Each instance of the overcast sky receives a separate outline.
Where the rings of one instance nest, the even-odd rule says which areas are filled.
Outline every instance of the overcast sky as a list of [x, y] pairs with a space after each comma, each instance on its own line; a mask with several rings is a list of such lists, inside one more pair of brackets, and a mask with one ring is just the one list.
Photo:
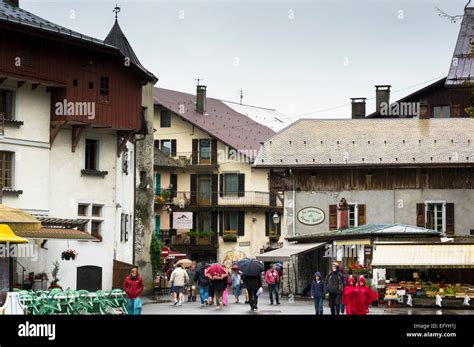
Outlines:
[[[240, 90], [244, 93], [244, 103], [277, 109], [289, 117], [288, 122], [300, 117], [329, 118], [350, 117], [350, 106], [333, 108], [350, 103], [349, 97], [375, 97], [374, 84], [391, 84], [394, 91], [405, 89], [392, 95], [392, 101], [421, 87], [405, 88], [447, 75], [460, 25], [440, 17], [435, 6], [450, 14], [462, 14], [466, 1], [457, 0], [431, 1], [369, 1], [365, 0], [349, 1], [207, 1], [167, 1], [151, 0], [117, 1], [121, 9], [119, 22], [141, 62], [159, 78], [157, 86], [191, 93], [195, 92], [195, 77], [203, 78], [210, 97], [238, 101]], [[21, 7], [51, 21], [88, 35], [104, 39], [115, 21], [113, 11], [116, 1], [76, 1], [20, 0]], [[369, 100], [368, 113], [374, 110], [374, 100]]]

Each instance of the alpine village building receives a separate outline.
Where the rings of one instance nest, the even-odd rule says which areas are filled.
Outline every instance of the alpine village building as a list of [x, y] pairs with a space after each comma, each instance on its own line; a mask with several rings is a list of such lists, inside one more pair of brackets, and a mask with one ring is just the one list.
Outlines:
[[[30, 244], [38, 246], [38, 259], [20, 258], [14, 263], [15, 283], [22, 284], [29, 273], [35, 275], [44, 272], [50, 277], [54, 261], [60, 261], [59, 285], [66, 289], [109, 290], [113, 287], [120, 287], [132, 263], [139, 265], [145, 280], [150, 284], [152, 274], [148, 249], [154, 224], [151, 207], [153, 174], [152, 155], [153, 151], [152, 128], [153, 107], [152, 88], [158, 79], [142, 66], [116, 20], [105, 40], [92, 38], [50, 22], [20, 8], [17, 0], [4, 0], [0, 5], [0, 164], [1, 205], [20, 209], [33, 215], [41, 221], [41, 231], [24, 230], [16, 234], [30, 240]], [[71, 248], [79, 253], [74, 262], [61, 260], [61, 252]], [[1, 274], [9, 273], [1, 262]], [[9, 287], [4, 283], [0, 283], [0, 288]]]
[[350, 274], [352, 266], [364, 266], [374, 286], [396, 278], [403, 281], [414, 281], [418, 276], [425, 281], [474, 284], [474, 222], [472, 208], [474, 197], [474, 120], [470, 118], [474, 104], [472, 46], [468, 32], [474, 24], [474, 8], [466, 9], [448, 76], [395, 102], [390, 104], [390, 85], [376, 85], [376, 111], [366, 117], [365, 98], [352, 98], [352, 119], [301, 119], [267, 140], [256, 158], [254, 167], [270, 170], [270, 190], [284, 192], [284, 214], [282, 232], [285, 238], [285, 247], [257, 256], [262, 261], [284, 261], [289, 275], [285, 284], [292, 293], [303, 293], [315, 271], [321, 271], [324, 277], [330, 270], [331, 262], [338, 261]]
[[[275, 134], [273, 130], [236, 111], [223, 101], [207, 97], [207, 87], [198, 84], [195, 95], [159, 88], [154, 89], [155, 115], [155, 184], [156, 196], [155, 205], [156, 231], [165, 245], [193, 260], [224, 263], [230, 268], [232, 263], [244, 257], [249, 257], [282, 246], [280, 223], [274, 223], [276, 214], [279, 219], [283, 210], [282, 195], [272, 194], [269, 190], [268, 170], [254, 169], [252, 165], [262, 142]], [[240, 105], [235, 107], [255, 115], [261, 113], [269, 117], [280, 117], [279, 113], [257, 107]], [[190, 225], [176, 226], [178, 218], [190, 218]]]

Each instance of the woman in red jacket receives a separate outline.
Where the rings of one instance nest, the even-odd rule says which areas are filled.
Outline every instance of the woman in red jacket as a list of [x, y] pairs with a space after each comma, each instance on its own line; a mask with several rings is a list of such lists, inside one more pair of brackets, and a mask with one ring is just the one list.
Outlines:
[[142, 302], [140, 298], [141, 294], [143, 291], [144, 287], [143, 283], [142, 278], [138, 273], [137, 268], [132, 268], [129, 275], [125, 280], [123, 285], [123, 289], [124, 289], [127, 295], [127, 307], [129, 315], [137, 315], [141, 314]]
[[363, 315], [367, 313], [365, 305], [365, 301], [362, 293], [357, 290], [356, 282], [355, 278], [351, 276], [348, 281], [347, 285], [344, 290], [342, 299], [342, 303], [346, 305], [346, 315]]
[[360, 276], [359, 281], [357, 285], [357, 289], [364, 299], [364, 303], [366, 314], [369, 312], [369, 305], [373, 303], [378, 297], [378, 295], [370, 288], [366, 285], [366, 281], [364, 276]]

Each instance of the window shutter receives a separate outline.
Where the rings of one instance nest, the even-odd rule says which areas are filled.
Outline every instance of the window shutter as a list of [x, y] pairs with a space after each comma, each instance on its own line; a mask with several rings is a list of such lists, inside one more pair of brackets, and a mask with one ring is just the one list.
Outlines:
[[366, 223], [366, 205], [364, 204], [359, 204], [358, 207], [358, 225], [365, 225]]
[[217, 174], [212, 174], [211, 179], [211, 205], [217, 205], [218, 201], [218, 179], [219, 175]]
[[172, 139], [171, 142], [171, 155], [172, 157], [176, 157], [177, 156], [176, 147], [177, 149], [177, 144], [176, 139]]
[[238, 197], [244, 197], [245, 195], [245, 174], [238, 174]]
[[191, 204], [194, 205], [197, 203], [197, 175], [195, 174], [191, 174], [190, 177], [190, 190], [191, 188], [190, 196]]
[[271, 212], [266, 212], [265, 215], [265, 236], [269, 236], [270, 230], [270, 216]]
[[124, 242], [124, 228], [125, 230], [124, 226], [124, 222], [125, 218], [124, 219], [124, 215], [122, 212], [121, 217], [121, 242]]
[[333, 204], [335, 205], [329, 205], [329, 229], [332, 230], [336, 230], [337, 228], [337, 205]]
[[224, 196], [224, 174], [219, 174], [219, 196], [222, 197]]
[[218, 212], [214, 211], [212, 211], [211, 214], [211, 229], [212, 235], [211, 240], [212, 244], [215, 244], [217, 239], [218, 229]]
[[244, 236], [245, 232], [245, 212], [241, 211], [239, 211], [238, 214], [238, 236]]
[[446, 234], [449, 235], [454, 235], [455, 231], [455, 210], [454, 203], [446, 203]]
[[215, 165], [217, 164], [217, 139], [211, 139], [211, 163]]
[[198, 158], [199, 144], [199, 140], [197, 139], [193, 139], [192, 142], [192, 164], [194, 165], [198, 164]]
[[222, 236], [223, 236], [224, 230], [224, 214], [223, 212], [219, 212], [219, 235]]
[[177, 197], [177, 181], [178, 177], [177, 174], [171, 174], [170, 177], [170, 184], [172, 185], [171, 190], [171, 197]]
[[193, 226], [191, 230], [194, 231], [198, 231], [198, 229], [197, 222], [198, 224], [197, 217], [197, 213], [195, 210], [193, 213], [193, 218], [192, 216], [193, 222]]
[[425, 220], [425, 204], [423, 203], [417, 203], [416, 208], [417, 218], [417, 222], [416, 222], [418, 227], [422, 227], [424, 228], [426, 227]]
[[283, 221], [283, 217], [282, 219], [283, 216], [280, 216], [280, 221], [276, 226], [276, 231], [278, 236], [281, 236], [281, 226]]

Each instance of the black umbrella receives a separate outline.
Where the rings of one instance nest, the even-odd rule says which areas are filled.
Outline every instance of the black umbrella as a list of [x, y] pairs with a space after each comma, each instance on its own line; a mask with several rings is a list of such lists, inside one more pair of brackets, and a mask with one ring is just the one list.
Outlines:
[[243, 275], [248, 276], [259, 276], [264, 270], [264, 265], [262, 262], [255, 259], [253, 259], [245, 258], [237, 262], [239, 269], [242, 273]]
[[279, 271], [283, 270], [283, 264], [279, 262], [275, 263], [275, 268], [278, 272]]

